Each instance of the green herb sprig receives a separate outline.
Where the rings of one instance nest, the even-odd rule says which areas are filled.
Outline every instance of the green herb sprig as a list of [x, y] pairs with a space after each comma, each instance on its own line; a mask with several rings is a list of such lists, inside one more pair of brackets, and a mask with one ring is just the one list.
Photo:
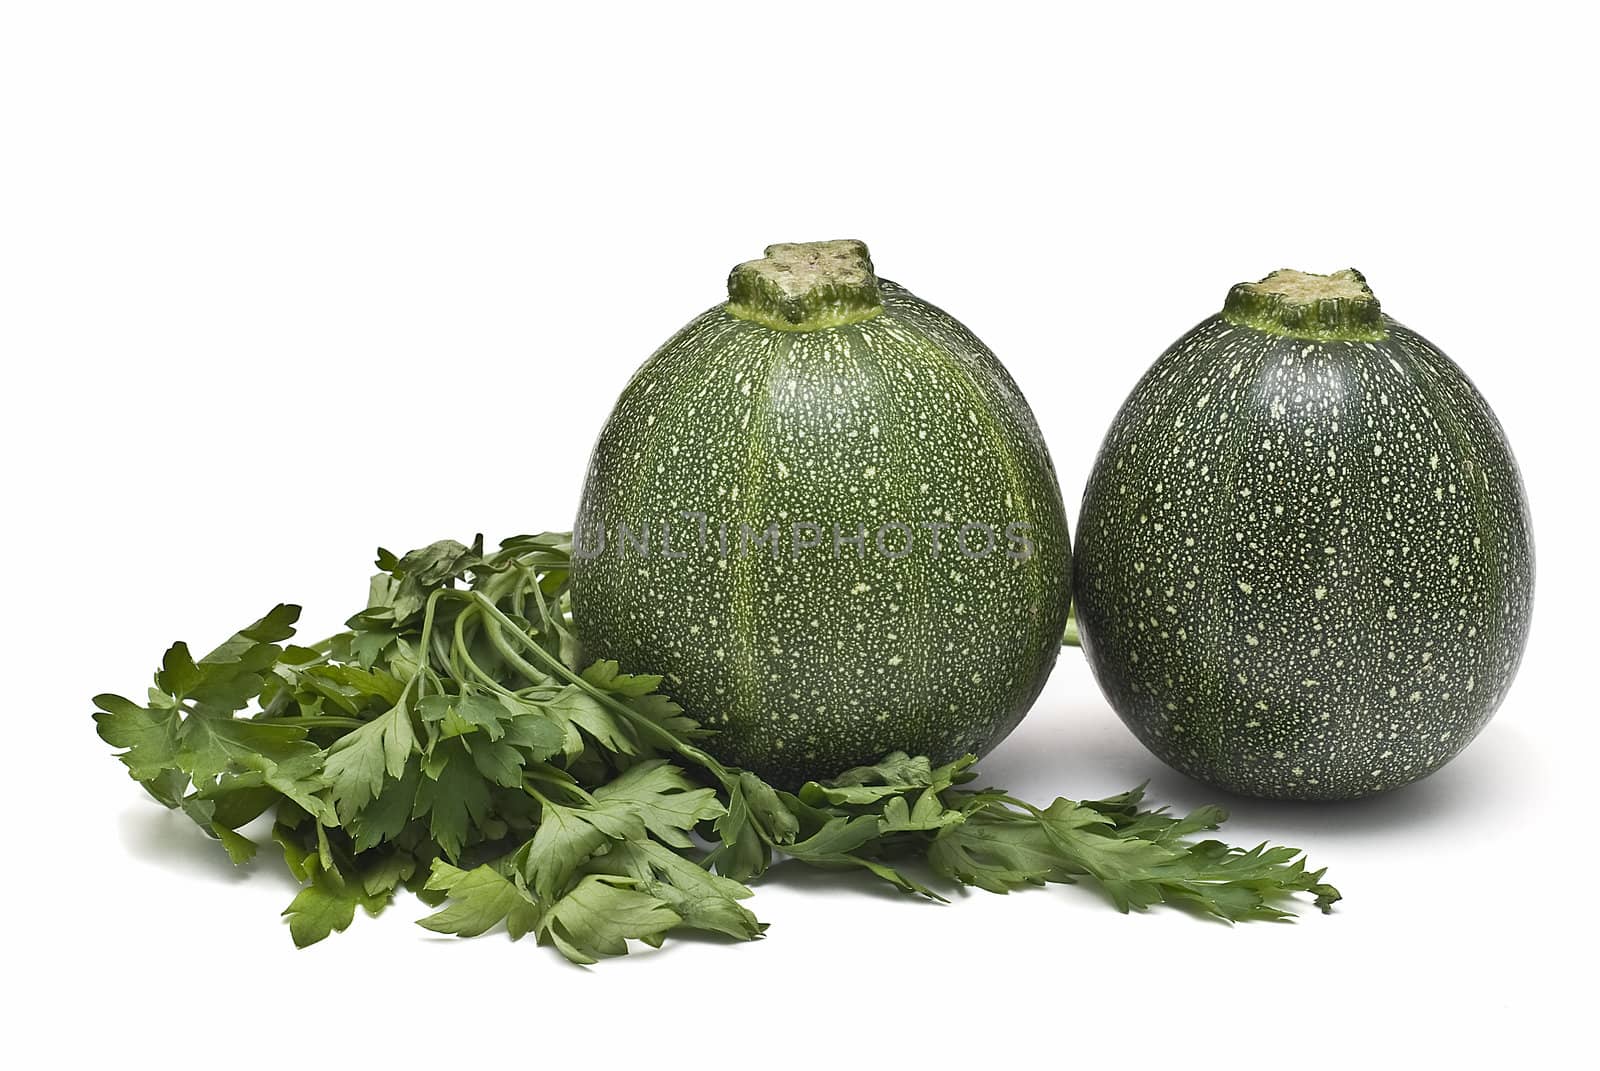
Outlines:
[[376, 915], [403, 885], [438, 910], [419, 922], [429, 930], [473, 937], [501, 924], [515, 940], [529, 933], [579, 964], [626, 952], [631, 939], [658, 946], [669, 932], [690, 928], [750, 941], [767, 928], [745, 905], [752, 882], [783, 858], [818, 867], [861, 870], [912, 894], [938, 900], [960, 885], [996, 892], [1089, 879], [1123, 912], [1166, 902], [1229, 921], [1286, 919], [1295, 893], [1309, 893], [1325, 912], [1341, 895], [1294, 848], [1262, 846], [1246, 851], [1194, 835], [1218, 828], [1226, 812], [1209, 806], [1184, 817], [1142, 808], [1142, 789], [1097, 801], [1056, 800], [1042, 809], [993, 789], [975, 790], [972, 756], [941, 766], [900, 753], [791, 794], [717, 760], [701, 746], [711, 736], [660, 691], [658, 676], [623, 673], [614, 661], [582, 665], [568, 602], [569, 535], [551, 533], [509, 539], [495, 552], [446, 540], [398, 557], [380, 550], [367, 606], [335, 636], [311, 645], [291, 644], [299, 608], [282, 604], [199, 660], [180, 641], [166, 652], [144, 705], [110, 693], [94, 698], [98, 732], [152, 797], [187, 814], [240, 865], [258, 853], [244, 827], [265, 824], [302, 889], [285, 910], [295, 944], [307, 946], [349, 926], [358, 907]]

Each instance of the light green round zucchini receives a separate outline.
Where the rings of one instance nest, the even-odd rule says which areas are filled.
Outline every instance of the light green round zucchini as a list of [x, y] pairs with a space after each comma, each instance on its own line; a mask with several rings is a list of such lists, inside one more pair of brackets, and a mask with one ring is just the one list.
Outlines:
[[877, 276], [858, 241], [771, 246], [764, 258], [733, 269], [728, 300], [694, 319], [645, 362], [620, 397], [592, 455], [577, 524], [572, 587], [575, 624], [588, 656], [617, 659], [626, 670], [664, 674], [666, 692], [716, 733], [707, 750], [783, 785], [826, 776], [898, 749], [943, 761], [989, 750], [1013, 728], [1036, 698], [1055, 660], [1069, 603], [1069, 534], [1055, 473], [1028, 404], [995, 356], [956, 319]]

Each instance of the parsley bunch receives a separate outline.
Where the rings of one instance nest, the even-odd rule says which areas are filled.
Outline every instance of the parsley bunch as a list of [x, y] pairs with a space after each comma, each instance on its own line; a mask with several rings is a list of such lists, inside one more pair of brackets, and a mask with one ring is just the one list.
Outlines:
[[900, 753], [791, 794], [717, 760], [700, 745], [711, 736], [662, 693], [658, 676], [621, 673], [615, 661], [581, 666], [567, 599], [570, 536], [548, 534], [510, 539], [496, 553], [446, 540], [398, 557], [380, 550], [367, 606], [338, 634], [313, 645], [290, 644], [299, 608], [282, 604], [201, 659], [180, 642], [167, 651], [144, 706], [111, 693], [95, 697], [97, 731], [152, 797], [191, 816], [239, 864], [259, 849], [241, 829], [266, 825], [302, 889], [285, 910], [296, 945], [309, 945], [349, 926], [358, 906], [376, 915], [403, 885], [438, 910], [419, 922], [430, 930], [472, 937], [502, 923], [514, 939], [530, 933], [580, 964], [624, 952], [633, 938], [657, 946], [671, 930], [697, 929], [749, 941], [766, 928], [745, 905], [752, 882], [782, 857], [817, 867], [860, 869], [911, 893], [942, 900], [939, 890], [966, 884], [994, 892], [1091, 878], [1123, 912], [1165, 902], [1231, 921], [1285, 918], [1291, 894], [1309, 892], [1325, 912], [1340, 894], [1292, 848], [1262, 846], [1246, 851], [1192, 835], [1216, 828], [1227, 815], [1213, 806], [1183, 817], [1141, 808], [1142, 789], [1097, 802], [1060, 799], [1041, 809], [995, 789], [973, 790], [972, 756], [941, 766]]

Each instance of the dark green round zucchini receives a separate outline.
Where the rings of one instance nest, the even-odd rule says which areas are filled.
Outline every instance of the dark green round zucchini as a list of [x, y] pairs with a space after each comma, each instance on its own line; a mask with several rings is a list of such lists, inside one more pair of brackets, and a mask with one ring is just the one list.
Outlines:
[[665, 691], [717, 734], [707, 747], [719, 757], [788, 786], [903, 750], [942, 761], [991, 748], [1013, 728], [1036, 698], [1055, 660], [1069, 603], [1069, 534], [1055, 473], [1030, 409], [1010, 377], [988, 349], [952, 317], [875, 275], [865, 247], [856, 241], [770, 246], [765, 258], [733, 269], [728, 300], [693, 320], [650, 358], [624, 390], [593, 452], [576, 527], [572, 589], [575, 625], [588, 656], [617, 659], [624, 669], [665, 674]]
[[1105, 438], [1086, 490], [1079, 526], [1074, 591], [1082, 644], [1106, 697], [1143, 743], [1171, 766], [1212, 786], [1260, 798], [1333, 800], [1365, 796], [1412, 782], [1447, 763], [1484, 727], [1510, 686], [1524, 647], [1532, 603], [1534, 565], [1528, 512], [1517, 467], [1495, 415], [1457, 366], [1426, 340], [1383, 314], [1361, 274], [1351, 270], [1324, 277], [1282, 270], [1231, 290], [1222, 313], [1202, 322], [1163, 354], [1135, 387]]

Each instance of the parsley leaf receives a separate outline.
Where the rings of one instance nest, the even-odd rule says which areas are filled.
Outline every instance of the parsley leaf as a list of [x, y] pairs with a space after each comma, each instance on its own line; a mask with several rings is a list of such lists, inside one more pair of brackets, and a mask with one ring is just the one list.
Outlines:
[[630, 879], [592, 873], [582, 878], [577, 885], [542, 913], [536, 926], [540, 938], [554, 944], [568, 959], [581, 964], [595, 963], [600, 956], [626, 954], [628, 939], [640, 939], [657, 946], [666, 932], [684, 922], [663, 900], [638, 887], [638, 883]]
[[529, 892], [488, 865], [481, 865], [470, 871], [462, 870], [442, 861], [435, 860], [426, 888], [449, 894], [448, 906], [418, 922], [431, 931], [466, 937], [477, 936], [503, 922], [513, 940], [519, 939], [534, 928], [539, 918], [538, 906]]
[[340, 821], [348, 823], [379, 793], [386, 775], [397, 780], [405, 773], [408, 761], [418, 746], [409, 706], [402, 697], [385, 713], [339, 738], [327, 750], [324, 762], [324, 771], [330, 786], [330, 795], [337, 808]]

